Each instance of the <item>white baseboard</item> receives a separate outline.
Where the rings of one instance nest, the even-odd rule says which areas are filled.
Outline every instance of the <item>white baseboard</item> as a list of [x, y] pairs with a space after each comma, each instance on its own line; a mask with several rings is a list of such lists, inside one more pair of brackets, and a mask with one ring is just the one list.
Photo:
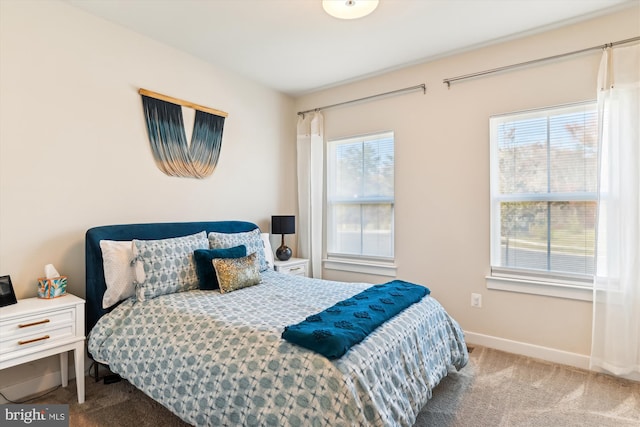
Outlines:
[[466, 331], [464, 333], [467, 344], [474, 345], [478, 345], [525, 356], [545, 360], [551, 362], [589, 370], [590, 356], [579, 354], [517, 341]]
[[[20, 401], [29, 396], [36, 395], [61, 385], [61, 371], [54, 371], [46, 374], [42, 376], [33, 378], [24, 382], [14, 384], [0, 389], [0, 391], [5, 397], [14, 401]], [[74, 379], [75, 377], [75, 373], [73, 369], [69, 369], [69, 380]], [[0, 404], [10, 403], [4, 397], [0, 396]]]

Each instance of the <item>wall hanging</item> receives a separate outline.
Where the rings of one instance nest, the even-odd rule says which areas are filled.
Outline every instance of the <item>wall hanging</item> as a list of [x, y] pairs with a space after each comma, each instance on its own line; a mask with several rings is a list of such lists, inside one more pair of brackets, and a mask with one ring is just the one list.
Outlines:
[[[143, 89], [139, 89], [142, 100], [146, 122], [148, 136], [155, 162], [159, 169], [167, 175], [181, 177], [204, 178], [212, 174], [217, 164], [220, 153], [224, 123], [228, 113]], [[193, 131], [190, 144], [188, 144], [185, 129], [181, 105], [196, 110]]]

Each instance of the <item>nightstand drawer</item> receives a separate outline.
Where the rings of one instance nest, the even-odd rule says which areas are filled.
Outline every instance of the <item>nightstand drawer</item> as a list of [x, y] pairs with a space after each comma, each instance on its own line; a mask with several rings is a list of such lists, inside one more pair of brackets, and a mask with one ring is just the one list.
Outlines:
[[307, 275], [306, 266], [307, 265], [297, 265], [299, 266], [294, 266], [285, 268], [280, 270], [281, 271], [287, 274], [305, 276]]
[[73, 323], [61, 324], [53, 325], [44, 330], [37, 331], [32, 329], [26, 333], [12, 335], [8, 337], [3, 334], [0, 338], [0, 355], [31, 348], [37, 347], [43, 345], [55, 344], [55, 342], [75, 335]]
[[309, 263], [307, 259], [297, 258], [291, 258], [286, 261], [282, 261], [278, 260], [274, 263], [276, 271], [285, 274], [308, 277], [309, 275], [309, 269], [308, 265]]
[[67, 325], [73, 327], [75, 323], [75, 308], [67, 308], [38, 314], [22, 316], [18, 316], [8, 319], [0, 321], [0, 340], [3, 341], [8, 338], [20, 338], [26, 336], [30, 336], [36, 333], [43, 333], [54, 329], [58, 329], [61, 325]]

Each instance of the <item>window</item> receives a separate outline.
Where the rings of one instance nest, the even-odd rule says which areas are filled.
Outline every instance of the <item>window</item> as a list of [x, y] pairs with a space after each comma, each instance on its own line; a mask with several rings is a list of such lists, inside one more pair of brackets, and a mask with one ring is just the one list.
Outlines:
[[491, 117], [490, 121], [491, 157], [491, 253], [492, 277], [506, 277], [571, 286], [590, 286], [594, 273], [595, 227], [597, 200], [597, 112], [595, 102]]
[[344, 258], [368, 262], [392, 261], [394, 254], [394, 136], [393, 131], [369, 135], [328, 141], [327, 172], [327, 253], [329, 258]]

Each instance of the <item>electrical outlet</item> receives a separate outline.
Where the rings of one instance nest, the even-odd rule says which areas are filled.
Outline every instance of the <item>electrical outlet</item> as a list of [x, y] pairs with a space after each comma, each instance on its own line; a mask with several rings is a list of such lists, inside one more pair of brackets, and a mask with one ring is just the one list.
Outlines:
[[471, 296], [471, 305], [472, 307], [481, 308], [482, 306], [482, 295], [477, 293], [472, 293]]

